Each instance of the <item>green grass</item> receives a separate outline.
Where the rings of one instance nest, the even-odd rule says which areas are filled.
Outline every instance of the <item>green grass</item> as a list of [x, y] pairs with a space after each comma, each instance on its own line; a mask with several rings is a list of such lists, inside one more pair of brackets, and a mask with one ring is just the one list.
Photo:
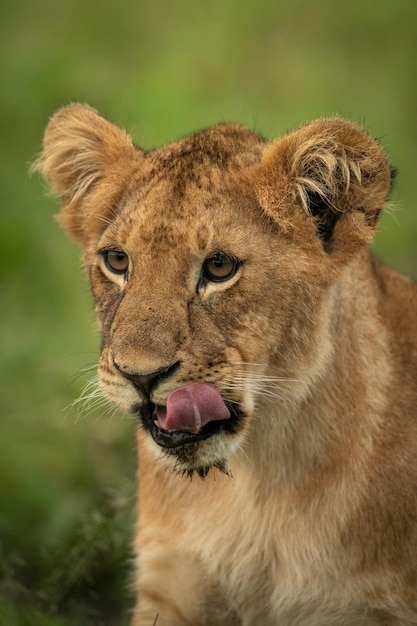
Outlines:
[[88, 289], [79, 268], [78, 252], [51, 218], [58, 205], [45, 195], [41, 180], [28, 177], [28, 165], [40, 148], [42, 132], [49, 116], [58, 107], [73, 100], [87, 101], [133, 133], [136, 142], [147, 149], [218, 121], [236, 121], [252, 127], [272, 138], [315, 116], [338, 113], [364, 124], [384, 145], [400, 173], [393, 195], [395, 210], [384, 217], [376, 243], [377, 252], [389, 263], [417, 277], [417, 216], [414, 187], [417, 135], [417, 40], [415, 36], [417, 5], [413, 0], [355, 0], [342, 4], [327, 0], [214, 0], [208, 4], [189, 0], [136, 2], [124, 0], [106, 2], [73, 0], [4, 1], [0, 21], [1, 82], [0, 117], [0, 165], [3, 179], [0, 188], [0, 343], [0, 399], [2, 420], [0, 446], [0, 623], [10, 625], [75, 626], [126, 623], [132, 601], [129, 591], [134, 509], [135, 440], [133, 422], [97, 405], [80, 412], [72, 404], [93, 372], [77, 376], [81, 368], [95, 364], [99, 346]]

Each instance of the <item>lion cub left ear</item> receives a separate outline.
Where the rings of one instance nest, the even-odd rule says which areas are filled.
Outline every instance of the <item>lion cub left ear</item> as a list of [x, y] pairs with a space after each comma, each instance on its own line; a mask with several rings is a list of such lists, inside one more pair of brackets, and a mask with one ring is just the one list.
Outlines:
[[309, 232], [319, 238], [325, 251], [344, 257], [352, 255], [359, 247], [370, 243], [374, 234], [380, 213], [389, 195], [393, 174], [387, 159], [379, 144], [362, 129], [339, 118], [314, 121], [272, 143], [266, 148], [262, 161], [256, 168], [255, 184], [259, 201], [266, 213], [281, 225], [282, 229], [304, 239]]
[[53, 192], [60, 197], [62, 207], [59, 217], [66, 230], [80, 243], [85, 246], [103, 231], [117, 210], [117, 202], [135, 170], [142, 165], [143, 153], [133, 145], [132, 140], [126, 132], [105, 118], [88, 105], [72, 104], [61, 109], [52, 117], [45, 132], [43, 152], [33, 169], [40, 172], [48, 182]]

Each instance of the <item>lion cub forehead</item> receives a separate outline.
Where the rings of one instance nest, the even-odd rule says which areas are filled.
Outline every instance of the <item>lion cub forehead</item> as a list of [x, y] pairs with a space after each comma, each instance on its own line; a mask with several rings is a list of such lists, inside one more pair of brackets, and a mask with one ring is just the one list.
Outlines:
[[126, 245], [129, 250], [141, 250], [143, 254], [157, 255], [172, 250], [190, 254], [211, 251], [227, 240], [234, 239], [234, 235], [242, 221], [240, 217], [242, 212], [240, 204], [234, 202], [226, 192], [223, 194], [195, 189], [192, 183], [182, 190], [180, 196], [174, 184], [161, 180], [157, 188], [153, 187], [145, 194], [130, 198], [114, 223], [107, 231], [107, 237]]
[[242, 206], [236, 196], [242, 193], [241, 185], [236, 185], [235, 177], [260, 160], [264, 146], [264, 139], [253, 132], [239, 126], [223, 124], [188, 136], [175, 143], [145, 154], [147, 175], [130, 188], [122, 209], [115, 224], [115, 229], [123, 239], [136, 239], [136, 246], [145, 243], [175, 246], [186, 241], [199, 250], [206, 249], [226, 231], [236, 226], [236, 219], [242, 219]]

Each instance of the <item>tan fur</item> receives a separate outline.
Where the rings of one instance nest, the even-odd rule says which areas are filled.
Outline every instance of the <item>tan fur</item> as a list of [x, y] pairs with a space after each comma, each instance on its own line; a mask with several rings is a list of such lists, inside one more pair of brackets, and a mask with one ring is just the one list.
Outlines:
[[[133, 619], [133, 626], [308, 626], [417, 624], [417, 290], [411, 281], [382, 266], [368, 249], [391, 187], [391, 170], [382, 149], [364, 130], [340, 119], [319, 119], [271, 143], [239, 126], [219, 125], [147, 154], [134, 146], [127, 134], [85, 105], [72, 105], [58, 112], [47, 127], [43, 155], [37, 166], [62, 200], [62, 223], [84, 248], [84, 264], [92, 285], [103, 341], [99, 369], [102, 392], [124, 411], [137, 413], [139, 514], [136, 539], [138, 600]], [[153, 405], [164, 405], [172, 390], [202, 379], [214, 383], [227, 402], [240, 409], [236, 433], [223, 430], [198, 443], [167, 450], [155, 444], [142, 420], [147, 404], [144, 392], [127, 377], [146, 376], [171, 366], [149, 391]], [[201, 279], [204, 261], [219, 251], [242, 261], [235, 275], [220, 283]], [[127, 275], [112, 273], [98, 251], [110, 249], [126, 253], [130, 262]]]

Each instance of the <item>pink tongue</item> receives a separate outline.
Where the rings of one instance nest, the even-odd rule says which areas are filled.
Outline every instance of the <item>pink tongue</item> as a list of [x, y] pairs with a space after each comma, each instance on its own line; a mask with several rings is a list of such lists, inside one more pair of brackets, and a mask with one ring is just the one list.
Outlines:
[[208, 423], [212, 421], [224, 420], [230, 417], [230, 413], [223, 400], [216, 388], [213, 384], [206, 382], [198, 382], [176, 389], [168, 396], [166, 409], [163, 407], [157, 407], [157, 415], [159, 426], [163, 429], [169, 431], [183, 430], [197, 433]]

